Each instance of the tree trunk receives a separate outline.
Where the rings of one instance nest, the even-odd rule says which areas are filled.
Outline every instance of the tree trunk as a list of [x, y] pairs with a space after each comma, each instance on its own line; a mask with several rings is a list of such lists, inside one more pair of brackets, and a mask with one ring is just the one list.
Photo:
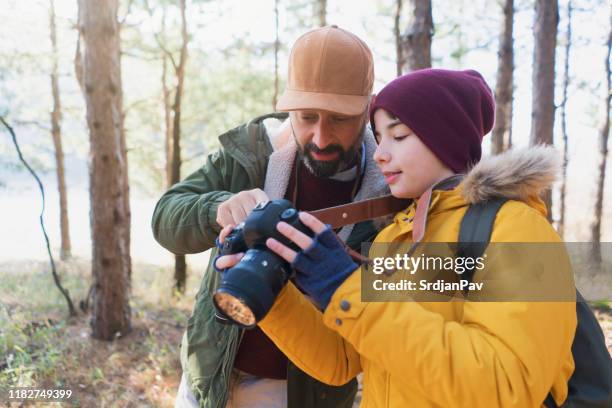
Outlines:
[[[128, 281], [128, 286], [131, 286], [131, 254], [130, 250], [131, 246], [131, 215], [129, 182], [128, 159], [126, 138], [124, 125], [126, 112], [123, 109], [123, 101], [122, 84], [121, 71], [119, 70], [118, 80], [119, 88], [118, 96], [119, 100], [119, 105], [121, 109], [120, 122], [120, 140], [121, 155], [124, 165], [124, 170], [121, 174], [121, 183], [123, 207], [125, 216], [125, 226], [124, 237], [128, 250], [123, 253], [124, 263], [127, 267]], [[119, 68], [120, 66], [120, 57], [121, 53], [120, 42], [120, 32], [122, 23], [118, 23], [119, 29], [117, 33], [117, 48], [119, 55]], [[124, 23], [125, 17], [122, 21]]]
[[279, 88], [279, 62], [278, 58], [280, 45], [279, 38], [279, 15], [278, 4], [279, 0], [275, 0], [274, 3], [275, 25], [275, 31], [274, 54], [274, 91], [272, 103], [272, 107], [273, 111], [276, 111], [276, 106], [278, 98]]
[[402, 70], [403, 72], [416, 70], [431, 67], [431, 43], [434, 29], [433, 24], [431, 0], [410, 0], [410, 8], [411, 17], [410, 22], [402, 37], [402, 52], [404, 59], [405, 65]]
[[394, 34], [396, 49], [396, 76], [402, 76], [402, 68], [404, 64], [402, 49], [402, 41], [400, 31], [400, 22], [402, 7], [402, 0], [396, 0], [396, 9], [394, 19]]
[[119, 25], [117, 19], [118, 0], [79, 0], [79, 31], [83, 40], [82, 61], [82, 82], [87, 111], [87, 122], [90, 133], [90, 184], [93, 292], [92, 329], [94, 338], [111, 340], [130, 331], [130, 310], [129, 303], [130, 281], [130, 228], [129, 191], [127, 182], [127, 161], [123, 125]]
[[608, 143], [610, 127], [610, 108], [612, 97], [612, 80], [611, 65], [610, 61], [612, 45], [612, 14], [610, 20], [610, 30], [608, 38], [605, 66], [607, 89], [604, 105], [604, 118], [600, 134], [600, 153], [597, 188], [594, 219], [591, 229], [591, 240], [593, 244], [592, 251], [592, 259], [597, 264], [601, 264], [602, 259], [601, 254], [601, 222], [603, 206], [604, 190], [606, 172], [608, 149]]
[[566, 31], [563, 82], [563, 97], [561, 105], [561, 125], [563, 141], [563, 155], [562, 176], [562, 180], [560, 196], [560, 216], [557, 230], [561, 237], [564, 237], [565, 218], [566, 198], [567, 171], [568, 161], [568, 142], [569, 140], [567, 131], [566, 108], [568, 98], [569, 76], [569, 66], [570, 52], [572, 37], [571, 25], [572, 15], [572, 5], [571, 0], [568, 0], [567, 9], [567, 22]]
[[162, 87], [163, 97], [164, 119], [164, 130], [165, 138], [164, 136], [165, 158], [166, 161], [165, 166], [165, 181], [168, 188], [172, 186], [172, 161], [173, 151], [172, 110], [172, 106], [170, 100], [170, 89], [167, 82], [167, 68], [168, 61], [165, 55], [162, 58]]
[[[185, 0], [180, 0], [179, 4], [181, 16], [181, 27], [182, 43], [178, 65], [176, 69], [177, 84], [174, 102], [172, 109], [173, 114], [172, 173], [172, 185], [180, 181], [181, 153], [180, 147], [181, 125], [181, 103], [184, 85], [185, 67], [187, 59], [188, 45], [189, 37], [188, 39], [186, 16], [186, 5]], [[180, 293], [184, 293], [186, 282], [186, 264], [184, 255], [175, 255], [175, 288]]]
[[[558, 0], [536, 0], [535, 9], [534, 40], [535, 39], [532, 82], [532, 119], [530, 137], [530, 145], [542, 144], [553, 145], [554, 116], [555, 52], [558, 21]], [[548, 220], [552, 220], [551, 208], [552, 204], [552, 195], [550, 189], [543, 196], [548, 212]]]
[[317, 4], [318, 4], [317, 10], [319, 26], [322, 27], [327, 25], [326, 19], [327, 9], [327, 0], [318, 0]]
[[514, 63], [513, 38], [514, 0], [505, 0], [503, 8], [504, 17], [502, 29], [499, 42], [497, 78], [495, 92], [496, 107], [495, 118], [495, 124], [492, 133], [491, 153], [495, 155], [511, 148], [512, 111], [513, 103], [513, 79]]
[[64, 166], [64, 157], [61, 134], [61, 122], [62, 116], [60, 94], [58, 82], [58, 55], [56, 31], [54, 0], [50, 0], [50, 36], [52, 48], [52, 62], [51, 83], [53, 102], [53, 109], [51, 113], [51, 127], [55, 153], [56, 167], [60, 209], [60, 222], [61, 244], [60, 257], [63, 261], [71, 257], [71, 244], [70, 240], [67, 195]]
[[[173, 153], [172, 108], [170, 100], [171, 98], [171, 92], [167, 82], [168, 68], [168, 56], [163, 52], [162, 59], [162, 87], [163, 99], [165, 140], [164, 144], [165, 152], [165, 180], [167, 188], [172, 187], [172, 159]], [[166, 7], [163, 8], [162, 27], [162, 35], [165, 39], [166, 21]]]

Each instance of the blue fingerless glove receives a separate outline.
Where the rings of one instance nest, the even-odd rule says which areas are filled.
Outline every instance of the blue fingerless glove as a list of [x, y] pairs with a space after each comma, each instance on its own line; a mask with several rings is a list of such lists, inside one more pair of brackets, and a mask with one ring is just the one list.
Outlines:
[[291, 265], [297, 271], [295, 279], [299, 287], [312, 298], [321, 309], [325, 310], [334, 292], [358, 266], [349, 255], [341, 242], [328, 224], [325, 230], [315, 236], [312, 245], [304, 251], [299, 252]]

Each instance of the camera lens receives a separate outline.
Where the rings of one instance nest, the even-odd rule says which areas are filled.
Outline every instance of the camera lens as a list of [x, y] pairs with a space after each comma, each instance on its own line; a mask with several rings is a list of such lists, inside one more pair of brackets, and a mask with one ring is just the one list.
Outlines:
[[253, 313], [245, 301], [229, 293], [219, 292], [214, 295], [214, 300], [218, 310], [220, 310], [231, 320], [238, 323], [243, 326], [248, 327], [254, 327], [256, 323], [256, 319]]
[[249, 249], [239, 263], [222, 273], [221, 281], [213, 297], [215, 306], [220, 314], [245, 328], [253, 328], [266, 314], [272, 306], [276, 297], [288, 279], [291, 270], [283, 259], [269, 251], [261, 249]]
[[247, 329], [255, 326], [270, 310], [277, 296], [291, 276], [292, 269], [289, 263], [274, 253], [268, 250], [265, 243], [268, 238], [274, 238], [294, 249], [299, 250], [297, 246], [277, 231], [276, 226], [279, 220], [284, 221], [306, 234], [312, 236], [312, 232], [299, 221], [298, 212], [289, 200], [279, 199], [261, 203], [249, 214], [241, 228], [236, 228], [226, 239], [222, 254], [245, 252], [244, 256], [237, 264], [223, 272], [213, 298], [218, 314], [235, 324]]

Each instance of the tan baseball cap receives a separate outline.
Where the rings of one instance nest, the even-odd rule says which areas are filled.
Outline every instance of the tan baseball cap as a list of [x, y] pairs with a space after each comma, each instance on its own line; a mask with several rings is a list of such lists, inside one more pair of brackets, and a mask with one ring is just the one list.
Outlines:
[[372, 54], [367, 45], [355, 35], [334, 25], [315, 29], [304, 34], [295, 42], [290, 54], [287, 87], [275, 106], [280, 111], [287, 111], [307, 109], [318, 109], [350, 115], [357, 115], [365, 111], [373, 87], [374, 75]]

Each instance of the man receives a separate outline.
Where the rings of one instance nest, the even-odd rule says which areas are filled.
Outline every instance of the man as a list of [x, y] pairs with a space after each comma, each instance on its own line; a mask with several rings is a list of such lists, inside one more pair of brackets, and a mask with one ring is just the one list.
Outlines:
[[[152, 223], [155, 238], [170, 251], [180, 254], [201, 252], [213, 247], [221, 228], [242, 222], [258, 202], [279, 198], [290, 199], [299, 210], [315, 210], [382, 195], [388, 191], [383, 179], [372, 160], [375, 142], [367, 124], [367, 110], [374, 79], [372, 55], [366, 44], [356, 36], [334, 25], [309, 31], [297, 40], [290, 55], [287, 89], [278, 101], [277, 109], [286, 112], [259, 117], [220, 136], [221, 150], [209, 155], [204, 166], [165, 193], [155, 208]], [[355, 379], [340, 387], [327, 386], [308, 376], [289, 362], [287, 358], [259, 328], [247, 331], [223, 322], [215, 314], [212, 296], [219, 276], [209, 264], [196, 299], [195, 309], [188, 323], [181, 350], [183, 376], [175, 406], [231, 407], [351, 407], [356, 391]], [[371, 221], [344, 227], [337, 233], [351, 248], [360, 249], [361, 242], [372, 240], [376, 231]], [[271, 124], [275, 119], [284, 121], [275, 130]]]

